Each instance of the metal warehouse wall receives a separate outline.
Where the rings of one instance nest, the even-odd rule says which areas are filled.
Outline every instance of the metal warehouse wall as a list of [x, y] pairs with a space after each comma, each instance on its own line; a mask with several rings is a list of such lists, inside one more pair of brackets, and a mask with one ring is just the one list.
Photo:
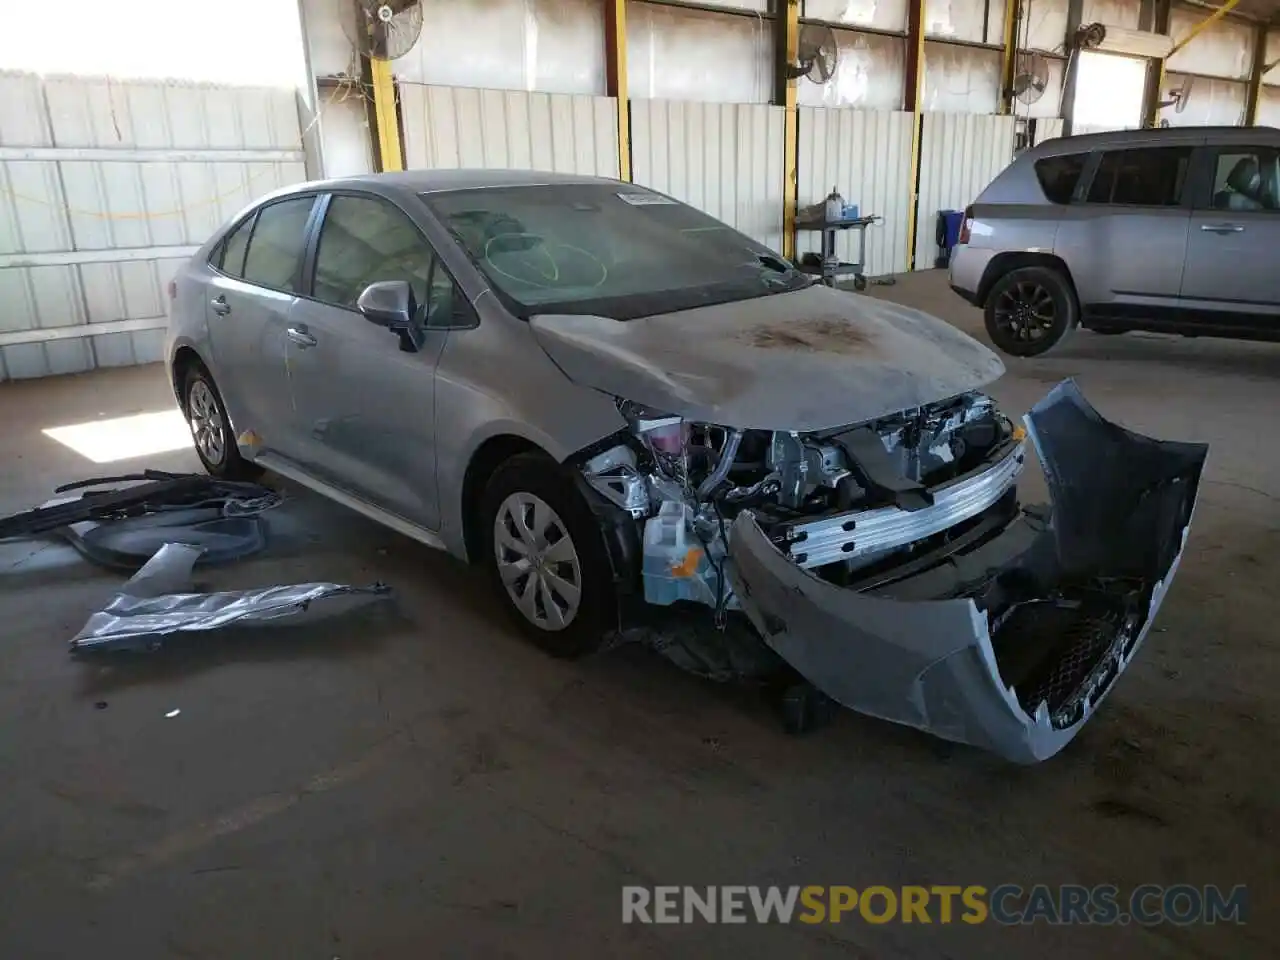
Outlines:
[[467, 167], [537, 169], [611, 177], [619, 176], [617, 102], [605, 97], [404, 84], [400, 90], [408, 168]]
[[655, 100], [634, 100], [631, 109], [632, 179], [697, 207], [775, 250], [781, 248], [783, 224], [783, 146], [785, 110], [781, 107], [755, 104], [726, 104]]
[[166, 287], [176, 266], [198, 248], [218, 226], [253, 199], [279, 186], [306, 179], [295, 92], [278, 88], [235, 88], [152, 81], [121, 82], [90, 78], [52, 78], [0, 73], [0, 304], [0, 379], [32, 377], [159, 360], [167, 302]]

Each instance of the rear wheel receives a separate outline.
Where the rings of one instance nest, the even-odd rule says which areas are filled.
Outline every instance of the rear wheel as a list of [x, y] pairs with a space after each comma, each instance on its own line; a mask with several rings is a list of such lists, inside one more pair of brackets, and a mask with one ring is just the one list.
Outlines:
[[481, 529], [487, 541], [485, 560], [494, 587], [520, 630], [543, 650], [560, 657], [575, 657], [595, 650], [617, 618], [616, 597], [609, 558], [596, 520], [571, 479], [559, 465], [543, 455], [521, 453], [500, 466], [486, 485], [481, 504]]
[[985, 310], [985, 325], [992, 342], [1003, 352], [1016, 356], [1027, 357], [1040, 355], [1062, 342], [1077, 324], [1079, 310], [1074, 291], [1064, 274], [1050, 267], [1033, 266], [1013, 270], [999, 279], [988, 294]]
[[209, 474], [220, 479], [239, 480], [255, 479], [261, 472], [260, 468], [242, 458], [238, 450], [232, 426], [221, 397], [210, 374], [202, 365], [193, 364], [186, 372], [183, 384], [183, 410], [191, 430], [196, 453]]

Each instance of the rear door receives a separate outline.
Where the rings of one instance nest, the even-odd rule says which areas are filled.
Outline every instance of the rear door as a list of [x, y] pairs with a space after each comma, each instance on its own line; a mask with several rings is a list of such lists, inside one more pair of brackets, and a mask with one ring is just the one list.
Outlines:
[[1274, 146], [1231, 145], [1205, 147], [1203, 169], [1207, 175], [1199, 177], [1191, 217], [1186, 266], [1181, 290], [1186, 309], [1224, 314], [1223, 321], [1229, 323], [1233, 314], [1246, 323], [1258, 315], [1275, 316], [1280, 305], [1280, 269], [1276, 255], [1280, 248], [1280, 151]]
[[261, 208], [230, 233], [211, 262], [216, 272], [207, 289], [206, 314], [212, 350], [212, 371], [236, 430], [241, 433], [251, 429], [262, 437], [266, 448], [271, 448], [289, 419], [290, 396], [286, 380], [284, 340], [287, 320], [299, 287], [307, 227], [317, 197], [313, 195], [280, 199]]
[[1095, 158], [1091, 175], [1078, 203], [1064, 209], [1054, 248], [1070, 264], [1085, 314], [1121, 317], [1137, 314], [1148, 317], [1153, 308], [1172, 308], [1178, 300], [1186, 251], [1190, 210], [1185, 190], [1194, 147], [1188, 146], [1147, 146], [1101, 151]]
[[[417, 226], [395, 203], [369, 194], [339, 193], [325, 200], [306, 295], [296, 303], [288, 323], [286, 357], [294, 411], [287, 455], [309, 473], [430, 530], [439, 528], [435, 466], [434, 374], [453, 314], [453, 283]], [[403, 352], [396, 334], [365, 319], [355, 307], [359, 295], [371, 282], [398, 280], [409, 282], [428, 334], [418, 352]]]

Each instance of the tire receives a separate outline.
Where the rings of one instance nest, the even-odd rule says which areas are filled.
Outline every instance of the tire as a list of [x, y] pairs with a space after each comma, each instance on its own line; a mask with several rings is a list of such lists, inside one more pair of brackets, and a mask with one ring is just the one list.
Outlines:
[[984, 314], [987, 332], [995, 346], [1003, 352], [1018, 357], [1040, 356], [1062, 342], [1078, 324], [1079, 306], [1073, 289], [1067, 278], [1059, 271], [1051, 267], [1033, 266], [1013, 270], [998, 279], [987, 296]]
[[[488, 575], [505, 609], [527, 638], [552, 656], [569, 658], [594, 651], [617, 621], [617, 599], [610, 560], [596, 518], [564, 469], [542, 454], [520, 454], [506, 461], [492, 475], [481, 498], [479, 525]], [[531, 569], [526, 560], [530, 549], [541, 550], [541, 562]], [[576, 604], [570, 588], [577, 587]]]
[[241, 457], [223, 401], [211, 375], [202, 365], [194, 364], [186, 371], [183, 383], [182, 402], [183, 413], [191, 429], [195, 450], [205, 469], [211, 476], [228, 480], [253, 480], [261, 475], [261, 468]]

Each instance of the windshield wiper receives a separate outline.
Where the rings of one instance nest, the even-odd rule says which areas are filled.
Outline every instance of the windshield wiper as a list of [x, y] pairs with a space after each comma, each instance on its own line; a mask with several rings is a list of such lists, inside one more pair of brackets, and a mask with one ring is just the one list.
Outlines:
[[770, 254], [756, 254], [756, 262], [770, 273], [761, 276], [762, 281], [774, 292], [787, 292], [805, 288], [815, 283], [817, 279], [800, 271], [783, 258]]

